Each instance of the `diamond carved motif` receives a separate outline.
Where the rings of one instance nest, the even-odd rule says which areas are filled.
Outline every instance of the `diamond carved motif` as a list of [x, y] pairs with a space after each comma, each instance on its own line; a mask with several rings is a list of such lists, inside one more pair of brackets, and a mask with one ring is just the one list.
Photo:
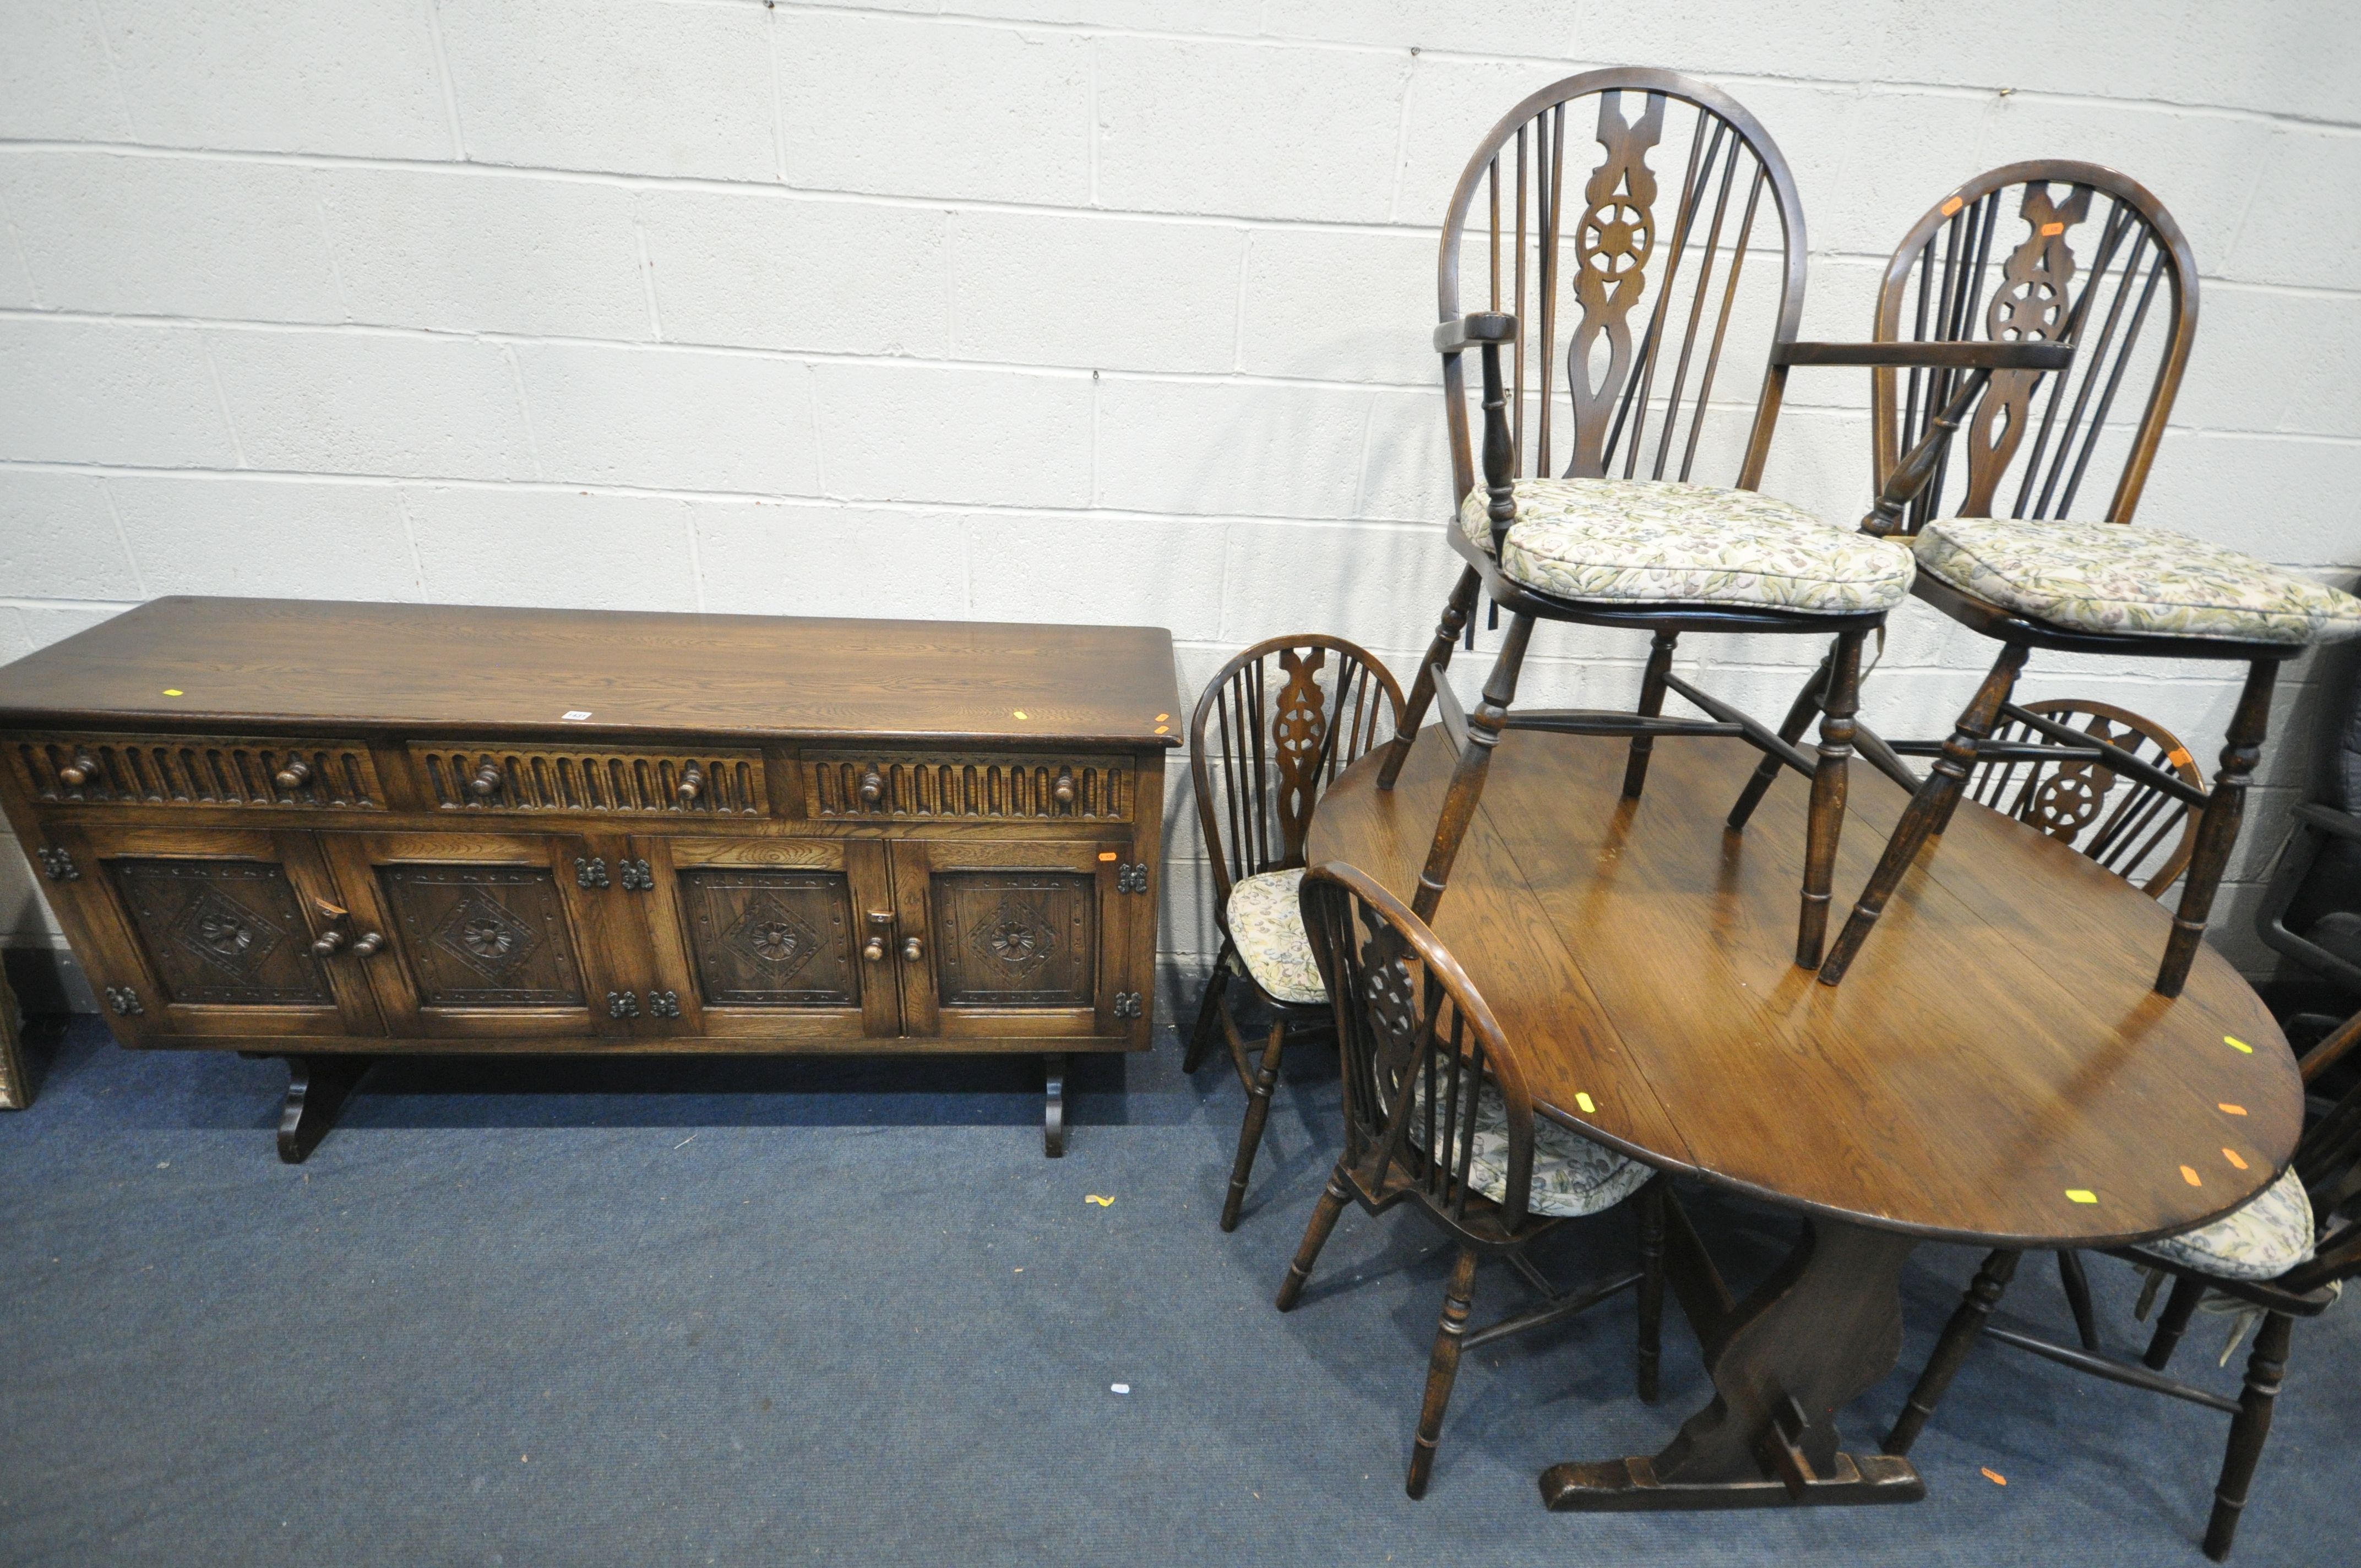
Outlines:
[[217, 890], [209, 888], [189, 903], [175, 933], [180, 946], [198, 959], [240, 981], [250, 980], [269, 956], [284, 941], [285, 933], [278, 927]]
[[432, 941], [488, 981], [496, 984], [523, 962], [538, 944], [534, 932], [525, 921], [495, 901], [479, 893], [472, 893], [454, 905], [434, 929]]
[[770, 894], [763, 893], [749, 900], [741, 917], [723, 937], [726, 943], [752, 960], [775, 971], [780, 981], [789, 979], [805, 968], [820, 947], [820, 938], [811, 927]]
[[1022, 979], [1043, 966], [1056, 950], [1057, 939], [1054, 927], [1038, 906], [1005, 897], [990, 918], [974, 927], [969, 944], [981, 958], [1002, 966], [1008, 976]]

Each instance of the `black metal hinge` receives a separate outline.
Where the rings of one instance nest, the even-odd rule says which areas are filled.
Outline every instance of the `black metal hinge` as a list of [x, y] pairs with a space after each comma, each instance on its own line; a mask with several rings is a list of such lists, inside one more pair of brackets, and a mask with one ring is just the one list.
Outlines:
[[36, 850], [36, 856], [49, 880], [61, 883], [79, 880], [81, 873], [70, 852], [63, 849], [42, 848]]
[[649, 1010], [653, 1016], [661, 1018], [676, 1019], [681, 1016], [681, 1008], [677, 993], [671, 991], [656, 992], [652, 990], [648, 994]]
[[621, 887], [626, 891], [640, 892], [652, 891], [654, 883], [651, 864], [646, 859], [629, 860], [619, 861], [618, 867]]
[[118, 1015], [136, 1016], [144, 1015], [144, 1007], [136, 992], [130, 988], [105, 987], [104, 991], [104, 997], [111, 1010]]
[[1116, 892], [1123, 894], [1145, 894], [1148, 887], [1148, 867], [1145, 861], [1117, 864]]
[[1143, 1015], [1143, 999], [1140, 993], [1117, 993], [1114, 1001], [1113, 1014], [1116, 1019], [1137, 1019]]
[[578, 886], [587, 889], [604, 889], [610, 885], [609, 878], [603, 857], [578, 858], [575, 860]]
[[629, 991], [608, 992], [607, 1004], [610, 1017], [618, 1019], [640, 1017], [641, 1010], [636, 993]]

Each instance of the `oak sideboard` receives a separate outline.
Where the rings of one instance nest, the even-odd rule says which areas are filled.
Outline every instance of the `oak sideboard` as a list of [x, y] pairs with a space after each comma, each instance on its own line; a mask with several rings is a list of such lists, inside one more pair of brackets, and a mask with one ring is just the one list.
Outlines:
[[1170, 633], [1155, 630], [178, 598], [159, 599], [0, 669], [0, 801], [125, 1047], [237, 1049], [290, 1062], [279, 1152], [291, 1162], [308, 1155], [371, 1058], [391, 1052], [1031, 1052], [1047, 1058], [1046, 1146], [1062, 1153], [1066, 1053], [1147, 1048], [1151, 1025], [1165, 755], [1181, 730]]

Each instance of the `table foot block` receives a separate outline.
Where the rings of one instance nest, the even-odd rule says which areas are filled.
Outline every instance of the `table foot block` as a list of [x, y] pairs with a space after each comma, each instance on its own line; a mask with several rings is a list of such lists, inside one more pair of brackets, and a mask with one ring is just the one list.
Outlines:
[[1799, 1495], [1780, 1479], [1758, 1478], [1709, 1482], [1663, 1482], [1657, 1478], [1651, 1457], [1638, 1456], [1608, 1462], [1560, 1464], [1543, 1472], [1539, 1481], [1543, 1501], [1553, 1512], [1596, 1512], [1712, 1509], [1802, 1506], [1859, 1506], [1920, 1501], [1926, 1495], [1925, 1482], [1908, 1460], [1880, 1454], [1853, 1455], [1839, 1453], [1828, 1476], [1807, 1481]]

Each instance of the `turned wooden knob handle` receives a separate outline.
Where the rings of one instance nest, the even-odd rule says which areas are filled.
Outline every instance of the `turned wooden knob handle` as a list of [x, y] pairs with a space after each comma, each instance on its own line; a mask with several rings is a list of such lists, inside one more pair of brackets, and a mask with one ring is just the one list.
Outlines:
[[691, 762], [686, 765], [675, 792], [679, 803], [685, 806], [692, 805], [701, 793], [706, 779], [698, 763]]
[[923, 946], [919, 937], [910, 936], [904, 940], [901, 949], [902, 957], [906, 961], [916, 962], [923, 957]]
[[882, 961], [885, 956], [886, 948], [883, 936], [873, 936], [866, 940], [862, 948], [862, 954], [864, 959], [871, 962]]
[[1055, 801], [1061, 805], [1072, 803], [1076, 795], [1075, 781], [1071, 768], [1062, 768], [1052, 785], [1051, 794]]
[[469, 782], [469, 787], [477, 795], [488, 797], [499, 792], [502, 782], [501, 769], [495, 761], [486, 757], [481, 762], [477, 772]]
[[86, 753], [78, 753], [71, 762], [60, 769], [58, 776], [60, 782], [70, 787], [79, 788], [99, 776], [104, 770], [96, 758]]
[[353, 956], [365, 959], [372, 956], [383, 948], [385, 939], [380, 932], [374, 931], [365, 932], [354, 941], [351, 949]]
[[880, 801], [884, 793], [884, 782], [880, 773], [873, 768], [864, 772], [858, 787], [858, 793], [864, 804], [874, 805]]
[[299, 759], [290, 759], [283, 767], [275, 773], [274, 780], [280, 788], [291, 792], [302, 789], [309, 783], [313, 775], [313, 770], [308, 763]]
[[332, 928], [322, 935], [310, 945], [310, 949], [314, 956], [326, 957], [335, 954], [344, 947], [346, 939], [341, 930]]

